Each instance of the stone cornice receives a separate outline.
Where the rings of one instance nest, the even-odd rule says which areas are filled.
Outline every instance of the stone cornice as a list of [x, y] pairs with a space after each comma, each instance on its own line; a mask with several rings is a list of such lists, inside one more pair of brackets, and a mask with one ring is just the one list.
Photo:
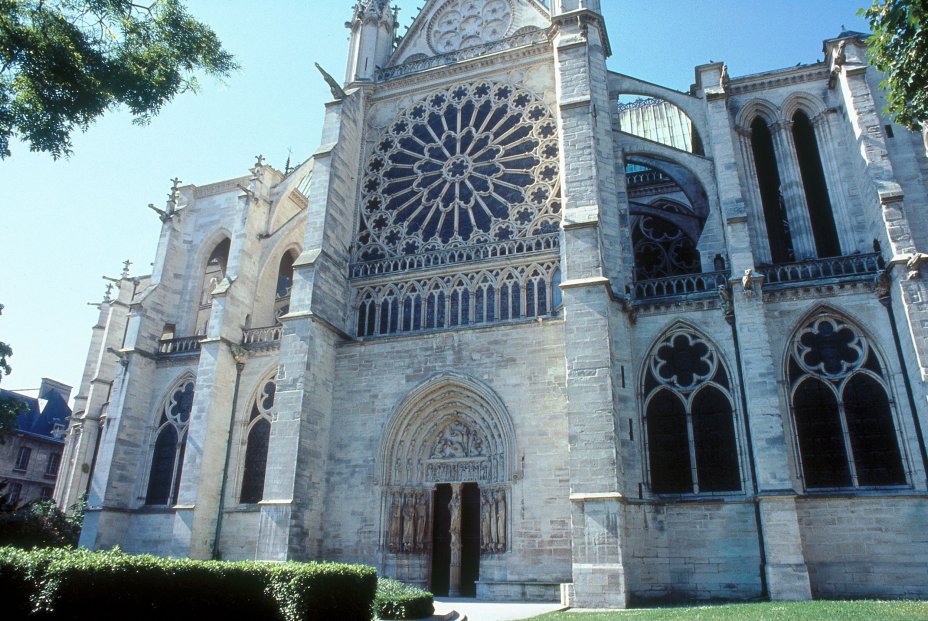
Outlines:
[[453, 82], [464, 74], [474, 74], [488, 69], [498, 73], [501, 66], [510, 70], [528, 59], [533, 59], [553, 54], [552, 42], [546, 39], [545, 41], [490, 53], [461, 61], [429, 67], [377, 83], [379, 92], [372, 97], [372, 103], [391, 98], [408, 89], [419, 87], [424, 84], [437, 85], [446, 81]]
[[728, 92], [732, 95], [738, 95], [816, 81], [828, 82], [830, 76], [827, 67], [823, 62], [818, 64], [742, 77], [733, 80], [729, 83]]

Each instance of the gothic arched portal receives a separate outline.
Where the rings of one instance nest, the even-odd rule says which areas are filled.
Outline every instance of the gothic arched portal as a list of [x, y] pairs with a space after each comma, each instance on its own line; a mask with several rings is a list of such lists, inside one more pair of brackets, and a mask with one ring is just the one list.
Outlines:
[[400, 579], [427, 582], [436, 594], [473, 595], [481, 558], [506, 552], [509, 548], [508, 506], [515, 465], [515, 439], [513, 426], [503, 402], [485, 385], [461, 375], [447, 373], [432, 378], [412, 391], [396, 408], [383, 436], [380, 453], [381, 481], [383, 488], [382, 517], [383, 528], [382, 545], [387, 563], [386, 572], [397, 571], [398, 566], [413, 567], [413, 574], [397, 575]]

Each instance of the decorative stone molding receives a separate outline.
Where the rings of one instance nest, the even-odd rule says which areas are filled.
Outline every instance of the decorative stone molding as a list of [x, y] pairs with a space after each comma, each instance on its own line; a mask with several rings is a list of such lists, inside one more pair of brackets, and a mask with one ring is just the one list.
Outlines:
[[382, 483], [388, 486], [416, 487], [429, 483], [477, 482], [482, 485], [507, 483], [515, 478], [515, 435], [511, 420], [502, 402], [488, 387], [468, 377], [451, 373], [445, 373], [434, 377], [415, 389], [398, 404], [383, 434], [379, 456]]

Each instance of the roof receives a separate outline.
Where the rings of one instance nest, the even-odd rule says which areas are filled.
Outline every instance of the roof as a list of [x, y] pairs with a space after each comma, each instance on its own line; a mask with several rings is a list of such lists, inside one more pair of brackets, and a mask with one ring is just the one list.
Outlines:
[[38, 398], [37, 391], [21, 391], [17, 392], [0, 389], [0, 399], [13, 398], [23, 403], [26, 407], [17, 420], [16, 425], [19, 432], [61, 442], [63, 442], [63, 430], [67, 428], [69, 418], [72, 412], [65, 399], [58, 392], [50, 391], [45, 394], [45, 398]]

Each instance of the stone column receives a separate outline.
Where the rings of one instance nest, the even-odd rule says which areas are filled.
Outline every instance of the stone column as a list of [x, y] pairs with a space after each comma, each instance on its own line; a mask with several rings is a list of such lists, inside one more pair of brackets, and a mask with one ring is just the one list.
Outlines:
[[750, 198], [751, 210], [754, 215], [749, 221], [754, 237], [750, 246], [755, 249], [758, 259], [763, 263], [772, 263], [772, 252], [769, 247], [769, 241], [764, 214], [764, 209], [760, 191], [752, 143], [752, 134], [750, 129], [737, 128], [739, 146], [745, 174], [746, 186], [746, 193]]
[[782, 120], [770, 126], [781, 184], [781, 192], [786, 208], [792, 242], [796, 260], [817, 257], [817, 252], [807, 202], [792, 133], [792, 122]]
[[462, 552], [462, 532], [461, 528], [462, 516], [461, 483], [453, 483], [452, 488], [452, 497], [449, 504], [450, 518], [450, 552], [449, 597], [461, 597], [461, 574]]
[[837, 138], [832, 131], [831, 122], [832, 115], [827, 109], [811, 119], [819, 150], [819, 157], [822, 163], [825, 176], [829, 199], [833, 211], [835, 224], [838, 231], [839, 245], [844, 255], [857, 250], [853, 246], [855, 238], [855, 232], [853, 228], [853, 220], [849, 206], [848, 192], [838, 165], [840, 159], [836, 153], [835, 142]]
[[572, 568], [573, 577], [572, 606], [624, 608], [628, 602], [622, 552], [624, 505], [620, 490], [620, 464], [617, 446], [615, 389], [613, 374], [614, 323], [625, 321], [613, 306], [603, 255], [608, 252], [619, 252], [618, 244], [609, 244], [607, 235], [615, 234], [602, 224], [618, 212], [618, 188], [615, 181], [616, 164], [612, 133], [612, 104], [604, 87], [608, 80], [604, 61], [609, 49], [601, 18], [590, 1], [560, 2], [560, 10], [574, 10], [570, 15], [555, 15], [555, 54], [564, 208], [561, 248], [563, 281], [562, 288], [566, 320], [565, 337], [570, 464]]

